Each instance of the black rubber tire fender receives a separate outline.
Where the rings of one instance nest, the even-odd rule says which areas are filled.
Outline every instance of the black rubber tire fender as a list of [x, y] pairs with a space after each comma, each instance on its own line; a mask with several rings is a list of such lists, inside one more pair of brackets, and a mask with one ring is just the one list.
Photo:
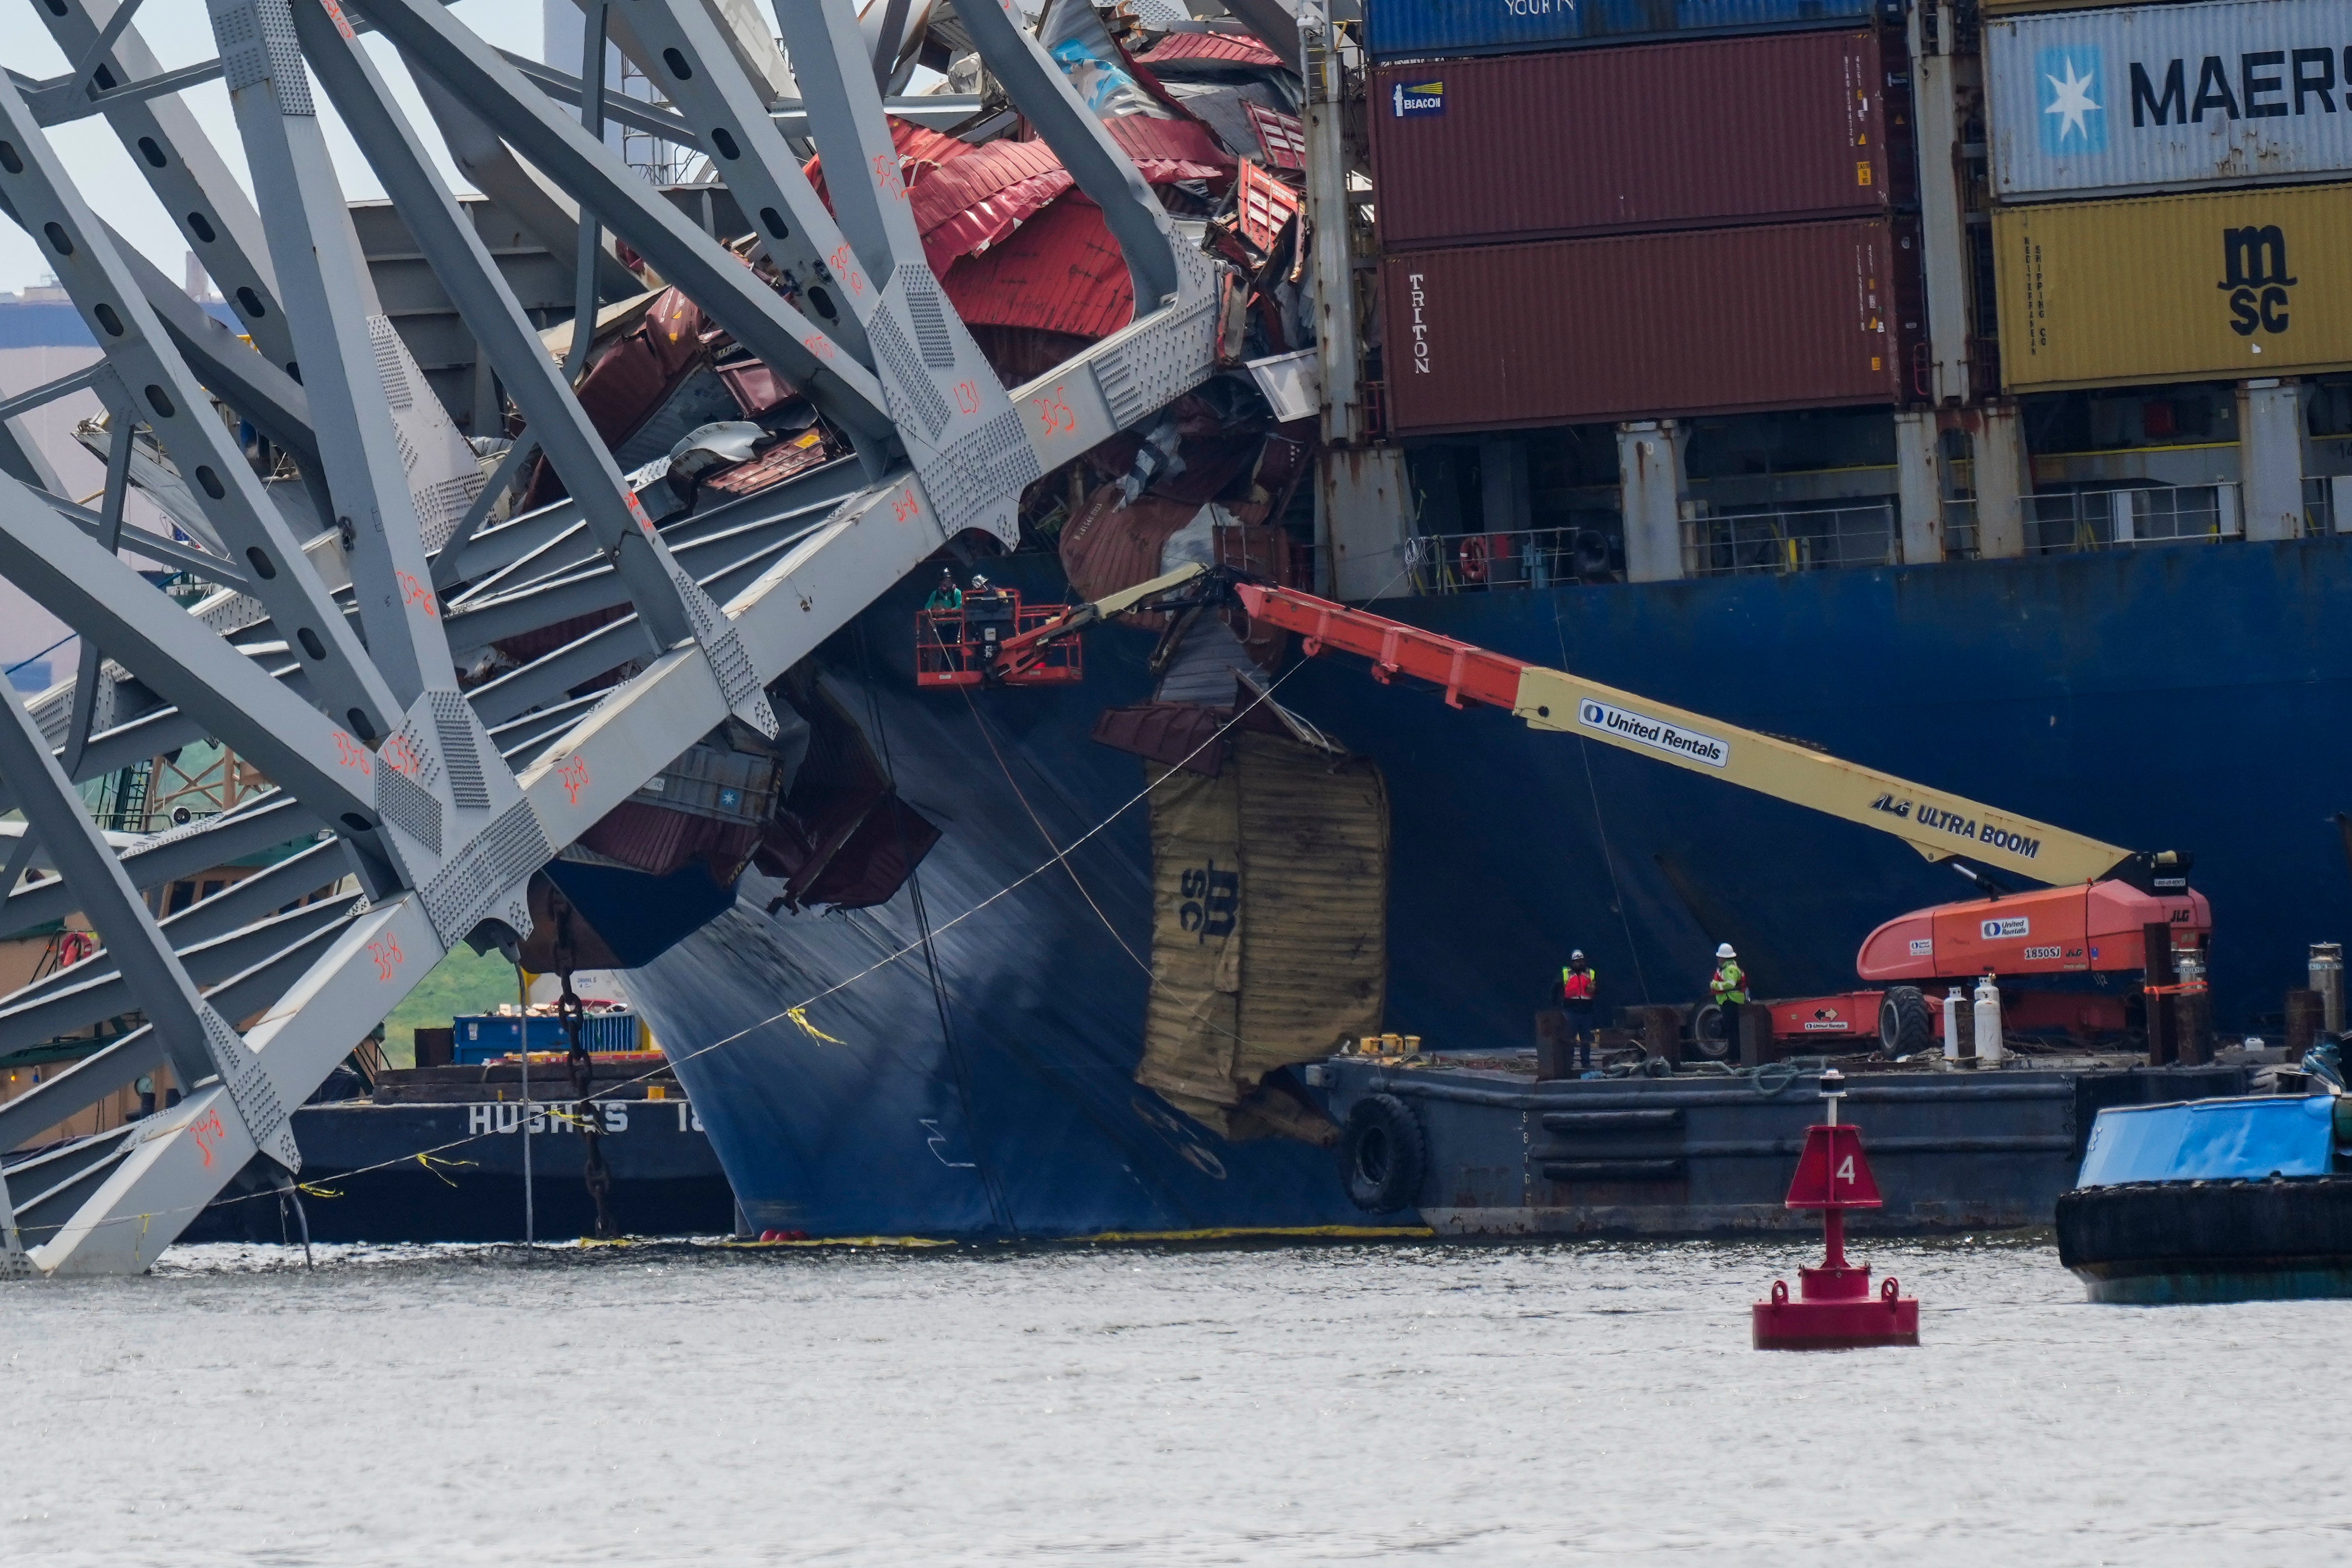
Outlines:
[[1879, 1007], [1878, 1030], [1881, 1045], [1891, 1058], [1914, 1054], [1929, 1049], [1935, 1042], [1936, 1029], [1932, 1012], [1920, 988], [1899, 985], [1885, 991]]
[[1382, 1092], [1366, 1095], [1349, 1109], [1339, 1149], [1342, 1174], [1350, 1200], [1360, 1208], [1374, 1214], [1390, 1214], [1416, 1206], [1429, 1166], [1426, 1137], [1420, 1118], [1412, 1106], [1395, 1095]]
[[1738, 1041], [1727, 1039], [1724, 1011], [1720, 1005], [1711, 1001], [1699, 1006], [1692, 1015], [1691, 1030], [1693, 1046], [1701, 1057], [1713, 1061], [1738, 1061]]

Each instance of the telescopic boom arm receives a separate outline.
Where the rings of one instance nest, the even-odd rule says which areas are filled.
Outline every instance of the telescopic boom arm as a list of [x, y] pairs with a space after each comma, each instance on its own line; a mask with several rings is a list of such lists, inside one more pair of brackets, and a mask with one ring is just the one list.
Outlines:
[[2137, 852], [1926, 787], [1780, 739], [1550, 668], [1535, 665], [1296, 591], [1244, 582], [1234, 589], [1254, 621], [1301, 633], [1308, 655], [1337, 650], [1370, 658], [1374, 677], [1386, 683], [1401, 674], [1439, 685], [1452, 706], [1475, 703], [1508, 710], [1534, 728], [1573, 734], [1893, 834], [1933, 862], [1961, 857], [2050, 885], [2119, 878], [2153, 892], [2185, 888], [2189, 858], [2172, 852]]

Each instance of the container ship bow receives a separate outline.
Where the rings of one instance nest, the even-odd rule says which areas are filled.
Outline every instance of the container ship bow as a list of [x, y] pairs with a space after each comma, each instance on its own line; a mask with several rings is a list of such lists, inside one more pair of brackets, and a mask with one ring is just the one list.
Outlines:
[[[1980, 894], [1891, 841], [1626, 754], [1419, 700], [1318, 660], [1203, 589], [1150, 600], [1013, 680], [982, 679], [991, 643], [1191, 562], [1327, 596], [2108, 839], [2189, 848], [2213, 913], [2213, 1016], [2257, 1025], [2318, 926], [2352, 915], [2338, 831], [2347, 646], [2325, 633], [2352, 584], [2336, 502], [2352, 473], [2352, 140], [2342, 84], [2314, 76], [2352, 0], [2240, 0], [2125, 8], [1826, 4], [1516, 8], [1440, 0], [1369, 0], [1362, 24], [1236, 3], [1228, 17], [1148, 20], [1054, 0], [1037, 36], [1154, 194], [1217, 267], [1217, 375], [1170, 402], [1139, 392], [1120, 434], [1050, 471], [1022, 497], [1018, 549], [956, 546], [911, 574], [770, 690], [780, 734], [717, 730], [550, 868], [538, 964], [620, 965], [708, 1126], [751, 1232], [1004, 1238], [1356, 1225], [1314, 1064], [1351, 1039], [1410, 1032], [1450, 1051], [1516, 1052], [1570, 946], [1591, 954], [1611, 1007], [1690, 1001], [1726, 940], [1769, 995], [1845, 990], [1861, 938], [1902, 910]], [[1134, 317], [1131, 273], [1099, 210], [1004, 103], [952, 14], [913, 6], [894, 81], [929, 65], [940, 90], [890, 99], [904, 186], [933, 274], [1004, 383], [1018, 387]], [[581, 394], [647, 500], [709, 535], [852, 466], [846, 435], [672, 288], [604, 312]], [[738, 183], [674, 193], [714, 233], [751, 236]], [[822, 312], [827, 280], [757, 258], [762, 279]], [[495, 638], [486, 665], [530, 658], [525, 638]]]

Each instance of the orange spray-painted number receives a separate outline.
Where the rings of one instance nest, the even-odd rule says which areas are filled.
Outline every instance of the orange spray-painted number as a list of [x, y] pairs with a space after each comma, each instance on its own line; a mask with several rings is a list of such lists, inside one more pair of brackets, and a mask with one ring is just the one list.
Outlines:
[[389, 936], [368, 944], [369, 957], [376, 965], [379, 981], [389, 981], [404, 959], [404, 955], [394, 937]]

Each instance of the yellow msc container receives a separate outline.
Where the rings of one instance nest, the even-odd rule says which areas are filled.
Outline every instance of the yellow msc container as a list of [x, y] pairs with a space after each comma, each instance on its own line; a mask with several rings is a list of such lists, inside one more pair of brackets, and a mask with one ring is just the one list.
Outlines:
[[2257, 378], [2352, 368], [2352, 185], [2284, 185], [2231, 193], [2005, 208], [1993, 215], [2002, 380], [2011, 392], [2121, 383]]

